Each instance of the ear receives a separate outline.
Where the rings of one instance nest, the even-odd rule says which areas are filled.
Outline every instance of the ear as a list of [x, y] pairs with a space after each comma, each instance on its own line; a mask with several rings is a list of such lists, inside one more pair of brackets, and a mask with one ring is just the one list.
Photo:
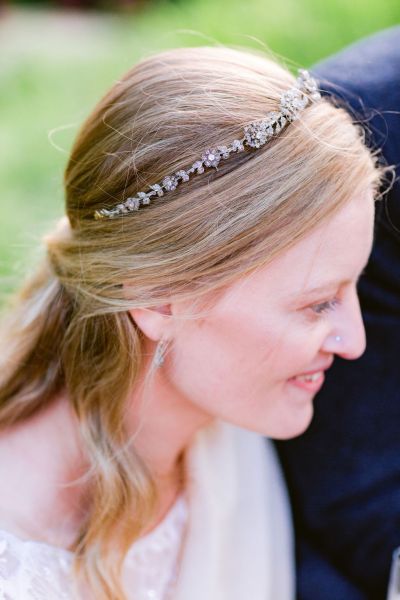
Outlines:
[[172, 313], [170, 304], [169, 304], [148, 308], [136, 308], [129, 311], [136, 324], [145, 335], [145, 336], [154, 341], [158, 341], [163, 337], [165, 337], [171, 326], [171, 321], [170, 317]]

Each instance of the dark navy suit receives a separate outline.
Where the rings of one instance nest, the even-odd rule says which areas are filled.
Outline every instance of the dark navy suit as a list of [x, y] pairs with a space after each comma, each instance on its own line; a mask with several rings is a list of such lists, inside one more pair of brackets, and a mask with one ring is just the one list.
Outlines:
[[[296, 527], [298, 571], [298, 600], [385, 600], [392, 552], [400, 543], [400, 185], [398, 181], [377, 210], [375, 244], [366, 273], [359, 284], [360, 299], [366, 328], [368, 345], [364, 356], [355, 362], [337, 359], [328, 374], [325, 386], [315, 399], [315, 417], [308, 431], [297, 439], [277, 444], [292, 499]], [[372, 132], [368, 143], [381, 148], [388, 164], [400, 165], [400, 26], [363, 40], [313, 68], [313, 73], [330, 84], [323, 84], [323, 88], [350, 103], [356, 115], [363, 118]]]

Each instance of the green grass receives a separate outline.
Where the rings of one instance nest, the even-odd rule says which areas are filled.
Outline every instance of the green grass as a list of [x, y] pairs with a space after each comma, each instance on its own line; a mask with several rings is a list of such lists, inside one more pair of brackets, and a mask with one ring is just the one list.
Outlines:
[[141, 57], [165, 48], [187, 45], [224, 44], [266, 47], [294, 64], [307, 66], [365, 35], [400, 22], [400, 3], [396, 0], [377, 0], [367, 3], [363, 0], [279, 0], [184, 0], [149, 4], [140, 13], [109, 16], [85, 16], [75, 22], [36, 11], [32, 13], [19, 12], [0, 19], [0, 133], [0, 273], [3, 292], [14, 287], [20, 274], [30, 268], [38, 251], [41, 236], [63, 212], [62, 175], [70, 146], [79, 125], [105, 90], [127, 69]]

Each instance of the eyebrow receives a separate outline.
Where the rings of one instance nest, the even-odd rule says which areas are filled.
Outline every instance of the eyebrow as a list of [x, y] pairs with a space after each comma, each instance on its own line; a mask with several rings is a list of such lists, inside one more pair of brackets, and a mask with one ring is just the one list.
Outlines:
[[[296, 295], [295, 293], [296, 298], [305, 299], [313, 295], [323, 294], [339, 288], [352, 282], [352, 279], [344, 279], [346, 280], [335, 281], [331, 281], [319, 286], [303, 291]], [[359, 275], [356, 281], [357, 286], [359, 281], [364, 274], [367, 265], [365, 265], [363, 269]]]
[[344, 280], [342, 281], [335, 281], [329, 282], [323, 285], [302, 291], [294, 296], [298, 298], [304, 298], [315, 295], [325, 293], [334, 289], [337, 289], [342, 286], [350, 282], [348, 280]]

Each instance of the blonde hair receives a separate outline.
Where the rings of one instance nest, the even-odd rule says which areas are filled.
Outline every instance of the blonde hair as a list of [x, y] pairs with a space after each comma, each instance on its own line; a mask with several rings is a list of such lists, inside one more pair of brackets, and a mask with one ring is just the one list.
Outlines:
[[232, 156], [215, 171], [200, 174], [159, 200], [119, 219], [94, 221], [94, 211], [117, 203], [182, 168], [192, 164], [206, 148], [228, 143], [239, 136], [245, 125], [276, 109], [280, 96], [295, 80], [287, 70], [260, 54], [218, 47], [204, 47], [172, 50], [143, 60], [118, 81], [99, 103], [80, 130], [65, 173], [67, 219], [46, 239], [47, 253], [41, 266], [18, 294], [3, 324], [0, 354], [0, 423], [5, 426], [21, 421], [50, 403], [59, 391], [65, 389], [76, 414], [90, 464], [91, 500], [87, 518], [74, 545], [76, 573], [83, 574], [97, 600], [125, 599], [119, 573], [126, 551], [150, 520], [156, 499], [155, 483], [145, 464], [128, 444], [123, 425], [128, 393], [135, 385], [142, 363], [143, 335], [129, 315], [128, 309], [170, 303], [171, 298], [188, 299], [219, 289], [244, 274], [272, 260], [362, 190], [379, 187], [382, 171], [363, 143], [363, 135], [343, 109], [333, 107], [326, 99], [310, 106], [284, 132], [261, 149]]

